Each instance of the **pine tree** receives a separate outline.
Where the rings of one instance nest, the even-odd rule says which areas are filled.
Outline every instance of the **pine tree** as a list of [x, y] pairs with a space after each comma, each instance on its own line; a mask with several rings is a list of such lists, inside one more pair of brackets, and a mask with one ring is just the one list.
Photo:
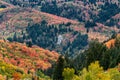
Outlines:
[[65, 61], [64, 56], [61, 55], [58, 60], [57, 63], [57, 64], [55, 68], [55, 70], [53, 76], [53, 80], [63, 80], [62, 72], [63, 72], [65, 65]]
[[17, 33], [15, 32], [13, 37], [13, 41], [17, 41]]
[[87, 62], [86, 66], [87, 68], [89, 64], [90, 66], [90, 63], [97, 61], [96, 60], [100, 61], [102, 57], [102, 56], [107, 49], [106, 46], [101, 43], [98, 42], [98, 41], [94, 41], [89, 45], [89, 49], [86, 51], [87, 55], [86, 53], [87, 58]]

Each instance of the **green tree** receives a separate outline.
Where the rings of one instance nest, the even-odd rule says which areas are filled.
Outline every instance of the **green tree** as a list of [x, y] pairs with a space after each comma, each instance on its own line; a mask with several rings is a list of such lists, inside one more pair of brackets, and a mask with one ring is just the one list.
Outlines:
[[97, 25], [96, 24], [95, 22], [94, 22], [89, 21], [85, 22], [85, 27], [88, 29], [93, 27]]
[[89, 64], [90, 66], [90, 63], [97, 61], [96, 60], [100, 61], [102, 57], [102, 56], [107, 49], [106, 46], [101, 43], [99, 43], [98, 41], [94, 41], [90, 43], [89, 48], [85, 53], [86, 53], [87, 58], [86, 62], [87, 60], [86, 64], [87, 62], [86, 66], [87, 68]]
[[81, 78], [78, 80], [111, 80], [110, 77], [110, 75], [109, 74], [104, 72], [103, 68], [100, 66], [98, 61], [94, 61], [96, 62], [90, 64], [88, 68], [88, 71], [85, 67], [81, 72], [81, 75], [79, 77]]
[[71, 69], [69, 68], [64, 68], [64, 72], [63, 70], [62, 74], [64, 78], [64, 80], [73, 80], [73, 79], [75, 75], [75, 73], [74, 75], [75, 71], [72, 67]]
[[65, 61], [64, 56], [61, 55], [58, 60], [55, 68], [53, 76], [53, 80], [63, 80], [62, 72], [63, 72], [65, 65]]
[[13, 37], [13, 41], [17, 41], [17, 33], [15, 32]]
[[116, 36], [115, 43], [115, 47], [119, 48], [120, 46], [120, 36], [118, 36], [117, 38]]
[[107, 70], [109, 67], [111, 61], [110, 60], [110, 50], [109, 50], [104, 53], [100, 62], [104, 69], [105, 70]]

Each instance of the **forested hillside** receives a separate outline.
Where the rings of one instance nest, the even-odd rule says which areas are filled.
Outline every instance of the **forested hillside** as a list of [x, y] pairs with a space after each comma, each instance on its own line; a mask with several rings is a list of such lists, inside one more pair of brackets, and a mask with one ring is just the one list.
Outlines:
[[41, 12], [38, 11], [30, 8], [26, 8], [12, 7], [8, 8], [7, 6], [7, 8], [3, 8], [0, 13], [0, 18], [1, 16], [0, 21], [0, 27], [1, 25], [0, 30], [0, 37], [7, 38], [5, 37], [11, 36], [13, 32], [17, 32], [21, 31], [21, 30], [26, 28], [28, 25], [32, 25], [36, 23], [39, 23], [43, 20], [47, 21], [48, 25], [56, 24], [60, 24], [65, 23], [65, 24], [69, 22], [72, 24], [77, 25], [78, 25], [78, 22], [76, 21], [71, 20], [64, 18], [49, 14]]
[[68, 56], [75, 56], [73, 55], [78, 54], [81, 49], [84, 49], [85, 45], [86, 47], [88, 43], [88, 36], [80, 33], [81, 32], [76, 31], [70, 27], [71, 25], [71, 23], [64, 24], [54, 25], [47, 25], [47, 22], [46, 21], [42, 21], [41, 24], [35, 24], [31, 26], [29, 26], [26, 28], [27, 29], [20, 32], [22, 33], [14, 33], [13, 37], [9, 37], [8, 40], [11, 41], [15, 41], [23, 43], [25, 42], [28, 46], [37, 45], [46, 49], [53, 50], [54, 50], [60, 53], [65, 54], [66, 52], [70, 55]]
[[0, 80], [58, 80], [120, 80], [120, 22], [120, 0], [0, 0]]
[[4, 75], [9, 78], [13, 78], [14, 74], [18, 75], [20, 74], [22, 78], [22, 74], [24, 76], [23, 78], [28, 77], [24, 75], [27, 74], [29, 78], [33, 77], [30, 75], [35, 73], [33, 72], [39, 71], [38, 74], [41, 74], [41, 76], [37, 75], [38, 77], [42, 77], [42, 73], [41, 71], [44, 71], [52, 67], [53, 64], [57, 61], [59, 54], [57, 52], [46, 50], [37, 46], [28, 47], [24, 44], [19, 43], [15, 42], [13, 42], [13, 43], [1, 40], [0, 41], [0, 74], [4, 76]]
[[[40, 11], [45, 12], [59, 16], [74, 20], [76, 20], [85, 25], [81, 25], [84, 26], [87, 30], [83, 32], [87, 33], [85, 32], [87, 31], [88, 36], [89, 40], [93, 39], [97, 39], [96, 38], [101, 42], [110, 38], [110, 37], [114, 32], [117, 33], [119, 32], [120, 20], [119, 22], [120, 16], [119, 18], [120, 10], [120, 1], [118, 0], [39, 0], [29, 0], [25, 1], [17, 0], [5, 0], [17, 6], [19, 6], [25, 8], [31, 8], [31, 7], [35, 9]], [[27, 3], [27, 6], [23, 6], [26, 5]]]
[[64, 17], [75, 20], [79, 20], [77, 21], [82, 22], [84, 23], [84, 27], [86, 28], [88, 33], [88, 37], [95, 39], [97, 38], [100, 42], [104, 41], [105, 40], [110, 38], [110, 37], [114, 32], [117, 33], [119, 32], [120, 22], [120, 16], [119, 18], [120, 10], [120, 1], [118, 0], [98, 0], [100, 1], [96, 0], [74, 0], [66, 2], [64, 1], [60, 3], [57, 2], [57, 0], [56, 1], [50, 2], [45, 2], [40, 9], [41, 11], [53, 14]]
[[[110, 45], [112, 46], [108, 48], [105, 43], [99, 43], [98, 41], [94, 41], [89, 44], [89, 48], [84, 52], [78, 55], [77, 57], [73, 59], [69, 58], [66, 55], [65, 57], [61, 56], [60, 56], [58, 60], [59, 62], [58, 64], [57, 62], [57, 67], [54, 69], [56, 70], [54, 75], [53, 78], [54, 80], [58, 79], [65, 80], [94, 80], [98, 79], [103, 80], [109, 80], [113, 79], [114, 80], [118, 80], [120, 79], [119, 74], [120, 76], [120, 51], [119, 53], [120, 49], [120, 36], [116, 36], [114, 39], [115, 41], [114, 46]], [[61, 66], [63, 67], [58, 67]]]
[[[114, 38], [115, 42], [114, 42], [113, 46], [112, 46], [108, 48], [106, 45], [107, 42], [103, 43], [99, 43], [98, 41], [94, 41], [90, 43], [89, 48], [84, 52], [80, 54], [76, 57], [73, 59], [68, 57], [68, 55], [63, 56], [61, 55], [58, 59], [58, 54], [57, 54], [54, 52], [50, 52], [35, 46], [33, 46], [27, 45], [30, 47], [27, 47], [24, 45], [20, 43], [14, 42], [12, 43], [4, 41], [0, 41], [1, 47], [1, 61], [7, 62], [5, 63], [1, 62], [1, 66], [2, 66], [1, 70], [1, 75], [6, 75], [6, 73], [10, 75], [7, 75], [7, 78], [16, 78], [16, 74], [17, 76], [17, 78], [31, 78], [29, 71], [26, 70], [28, 69], [34, 72], [34, 67], [36, 70], [36, 66], [38, 68], [38, 72], [37, 77], [42, 78], [46, 80], [50, 79], [49, 77], [45, 77], [41, 71], [39, 73], [39, 70], [43, 70], [48, 68], [49, 66], [50, 68], [49, 61], [50, 63], [52, 62], [54, 65], [54, 67], [51, 69], [47, 71], [43, 71], [45, 74], [51, 76], [52, 79], [54, 80], [58, 79], [63, 80], [68, 80], [68, 79], [72, 80], [76, 79], [75, 80], [83, 79], [81, 80], [87, 80], [86, 78], [95, 80], [98, 79], [104, 80], [107, 79], [109, 80], [114, 79], [116, 80], [119, 79], [119, 75], [120, 75], [119, 71], [120, 53], [119, 55], [120, 47], [120, 37], [119, 35], [115, 37]], [[14, 68], [14, 66], [13, 67], [12, 71], [14, 72], [10, 73], [5, 71], [10, 70], [9, 68], [10, 63], [11, 65], [12, 63], [11, 67], [10, 67], [11, 69], [13, 64], [14, 65], [17, 66], [19, 66]], [[36, 62], [36, 64], [32, 64], [31, 61], [32, 59], [32, 62]], [[55, 64], [54, 63], [53, 60], [57, 61]], [[24, 61], [28, 62], [26, 63], [28, 64], [24, 64]], [[29, 75], [26, 77], [24, 77], [24, 75]], [[16, 68], [20, 70], [19, 71], [17, 70], [16, 69]], [[31, 65], [32, 66], [27, 66], [27, 65]], [[4, 80], [4, 78], [0, 78], [2, 79]], [[5, 74], [3, 72], [4, 70]], [[31, 67], [33, 68], [28, 68]], [[25, 74], [28, 73], [29, 73], [29, 74]], [[55, 56], [56, 54], [56, 58]], [[46, 59], [45, 57], [46, 55]], [[43, 59], [44, 61], [42, 61]], [[41, 63], [43, 62], [43, 64]], [[52, 74], [49, 74], [50, 73]]]
[[[119, 20], [115, 18], [112, 17], [118, 14], [119, 14], [120, 10], [120, 1], [118, 0], [48, 0], [50, 1], [46, 0], [34, 0], [36, 1], [32, 0], [24, 1], [16, 0], [12, 1], [14, 0], [7, 0], [11, 3], [15, 5], [18, 5], [22, 7], [31, 7], [41, 10], [41, 11], [53, 14], [75, 20], [76, 18], [78, 21], [82, 21], [85, 22], [86, 25], [86, 22], [90, 21], [92, 23], [101, 23], [106, 26], [115, 26], [119, 27], [120, 26], [119, 24]], [[111, 22], [112, 19], [112, 24]]]
[[71, 19], [77, 19], [79, 21], [88, 22], [88, 21], [92, 23], [100, 23], [105, 24], [103, 25], [109, 24], [109, 26], [115, 26], [113, 25], [119, 26], [119, 24], [118, 23], [114, 24], [110, 24], [109, 19], [113, 19], [112, 17], [118, 14], [119, 14], [120, 10], [120, 5], [119, 7], [120, 1], [118, 0], [114, 0], [116, 1], [112, 0], [108, 1], [104, 0], [98, 0], [100, 1], [94, 0], [74, 0], [72, 1], [57, 3], [57, 1], [47, 2], [44, 3], [41, 8], [41, 11], [53, 14], [64, 17]]

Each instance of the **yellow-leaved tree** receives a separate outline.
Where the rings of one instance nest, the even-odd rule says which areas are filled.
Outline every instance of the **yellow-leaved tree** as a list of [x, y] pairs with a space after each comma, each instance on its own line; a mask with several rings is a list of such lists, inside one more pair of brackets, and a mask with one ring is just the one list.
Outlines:
[[73, 73], [75, 73], [75, 70], [72, 68], [64, 68], [62, 75], [64, 78], [64, 80], [79, 80], [79, 77]]
[[106, 71], [105, 72], [101, 66], [100, 66], [98, 61], [95, 62], [90, 64], [87, 70], [85, 67], [82, 71], [81, 70], [79, 75], [77, 75], [73, 74], [75, 73], [75, 70], [74, 69], [66, 68], [64, 70], [62, 74], [64, 78], [64, 80], [120, 80], [120, 73], [117, 68], [111, 68]]
[[91, 63], [88, 68], [88, 70], [85, 68], [81, 71], [80, 80], [110, 80], [110, 76], [106, 71], [105, 73], [102, 67], [101, 68], [98, 61], [94, 62], [96, 63]]

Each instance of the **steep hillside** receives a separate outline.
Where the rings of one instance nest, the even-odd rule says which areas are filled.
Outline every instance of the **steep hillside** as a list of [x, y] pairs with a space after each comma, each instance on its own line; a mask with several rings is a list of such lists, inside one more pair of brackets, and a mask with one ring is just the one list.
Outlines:
[[58, 80], [88, 80], [86, 79], [95, 80], [112, 80], [110, 79], [120, 80], [120, 35], [115, 35], [120, 32], [120, 27], [119, 23], [120, 21], [119, 17], [120, 9], [120, 0], [2, 0], [0, 4], [0, 36], [3, 40], [0, 40], [0, 80]]
[[81, 49], [84, 49], [85, 45], [86, 47], [88, 43], [88, 38], [87, 34], [80, 34], [82, 33], [78, 30], [74, 30], [74, 29], [70, 23], [66, 24], [52, 25], [46, 25], [48, 24], [47, 22], [43, 20], [40, 24], [35, 24], [30, 26], [30, 25], [24, 30], [23, 30], [20, 32], [15, 32], [12, 37], [11, 35], [9, 38], [6, 38], [10, 41], [15, 41], [28, 44], [29, 46], [33, 45], [37, 45], [43, 48], [51, 50], [54, 50], [62, 54], [67, 53], [65, 52], [69, 52], [69, 56], [75, 56], [73, 55], [78, 54]]
[[27, 73], [32, 70], [32, 71], [36, 71], [37, 69], [46, 70], [51, 67], [53, 63], [57, 60], [59, 55], [56, 52], [52, 51], [51, 52], [48, 50], [46, 50], [37, 46], [29, 47], [28, 47], [25, 45], [20, 43], [14, 42], [10, 43], [12, 42], [8, 42], [6, 41], [0, 40], [0, 61], [3, 61], [7, 63], [11, 64], [15, 66], [17, 66], [23, 69], [25, 73]]
[[[87, 29], [88, 30], [83, 29], [85, 30], [83, 31], [86, 35], [86, 31], [90, 33], [88, 33], [89, 39], [89, 40], [98, 38], [97, 39], [102, 42], [108, 39], [112, 35], [114, 31], [118, 33], [119, 31], [119, 23], [120, 23], [119, 19], [120, 5], [119, 7], [120, 1], [118, 0], [86, 0], [39, 0], [29, 0], [25, 1], [17, 0], [5, 0], [16, 6], [21, 6], [19, 7], [25, 8], [23, 7], [31, 8], [31, 7], [40, 11], [45, 12], [59, 16], [74, 20], [78, 20], [79, 22], [83, 22], [84, 25], [77, 25], [77, 28], [79, 28], [79, 26], [82, 26], [82, 28], [86, 27]], [[91, 36], [96, 33], [98, 33], [93, 37]], [[56, 22], [57, 21], [53, 21], [52, 23]], [[117, 18], [115, 17], [118, 16]], [[95, 25], [90, 25], [93, 24]], [[56, 17], [55, 15], [54, 17]]]
[[[106, 26], [108, 23], [109, 25], [107, 26], [114, 26], [114, 25], [118, 26], [118, 24], [113, 24], [115, 25], [110, 24], [110, 22], [107, 23], [107, 21], [113, 17], [114, 16], [118, 14], [119, 14], [120, 10], [120, 5], [119, 7], [120, 1], [118, 0], [76, 0], [68, 1], [62, 0], [62, 2], [60, 3], [57, 2], [57, 0], [54, 1], [52, 0], [48, 1], [44, 1], [43, 5], [42, 3], [41, 11], [49, 13], [58, 15], [59, 16], [65, 17], [71, 19], [78, 19], [76, 20], [85, 22], [86, 25], [86, 22], [91, 21], [89, 22], [93, 23], [95, 22], [104, 24]], [[88, 25], [91, 27], [93, 26]]]
[[[51, 0], [50, 1], [44, 0], [46, 1], [34, 1], [30, 0], [26, 1], [13, 0], [15, 1], [9, 0], [6, 1], [17, 6], [19, 5], [20, 7], [13, 8], [8, 10], [1, 13], [1, 18], [0, 22], [1, 22], [0, 26], [2, 27], [1, 32], [1, 38], [3, 38], [2, 34], [3, 35], [5, 36], [4, 38], [8, 37], [14, 34], [11, 33], [17, 31], [19, 31], [29, 24], [30, 25], [34, 24], [35, 23], [39, 23], [43, 20], [46, 20], [49, 25], [53, 24], [54, 25], [58, 24], [71, 22], [73, 24], [72, 26], [75, 30], [84, 32], [84, 34], [88, 34], [89, 40], [96, 39], [97, 37], [99, 41], [103, 42], [103, 41], [108, 39], [112, 33], [113, 31], [118, 32], [119, 32], [118, 25], [119, 27], [119, 19], [112, 19], [110, 14], [110, 20], [106, 21], [108, 22], [103, 23], [99, 21], [100, 20], [103, 18], [99, 19], [97, 18], [100, 17], [102, 13], [101, 12], [103, 11], [108, 12], [110, 12], [105, 9], [111, 5], [109, 5], [107, 6], [102, 4], [99, 4], [99, 2], [94, 3], [86, 4], [86, 2], [81, 0], [82, 1], [76, 1], [78, 0], [68, 2], [63, 0], [63, 1], [60, 0], [55, 2]], [[40, 12], [34, 9], [31, 9], [32, 4], [34, 4], [36, 6], [42, 6], [40, 10], [44, 12]], [[114, 25], [117, 25], [117, 27], [115, 26], [109, 27], [110, 22], [114, 20]], [[95, 22], [96, 25], [94, 27], [89, 25]], [[24, 4], [28, 4], [30, 6], [23, 6]], [[94, 33], [95, 35], [96, 36], [92, 37]], [[91, 20], [89, 24], [89, 22], [86, 22], [90, 20]], [[101, 6], [104, 5], [103, 6], [103, 8], [103, 10]], [[119, 9], [116, 11], [119, 12]], [[117, 13], [115, 13], [116, 15], [117, 17]], [[59, 16], [63, 16], [61, 17], [57, 17]], [[86, 33], [86, 31], [88, 32], [90, 33]], [[75, 20], [79, 20], [77, 21], [76, 22]], [[113, 3], [111, 2], [110, 2], [108, 3]], [[98, 21], [95, 21], [97, 19]], [[80, 21], [80, 24], [79, 23], [79, 22], [77, 22]], [[87, 30], [85, 28], [86, 26]], [[89, 8], [87, 7], [90, 6]], [[116, 6], [115, 8], [117, 9]], [[101, 8], [101, 11], [98, 10], [100, 10]], [[48, 13], [43, 13], [46, 12]], [[47, 14], [50, 13], [52, 14]], [[54, 14], [56, 15], [51, 15]], [[67, 18], [62, 18], [65, 17]], [[65, 19], [68, 18], [70, 19]], [[72, 19], [74, 20], [70, 20], [71, 19]], [[115, 6], [114, 4], [113, 6]], [[105, 12], [104, 14], [106, 14]], [[58, 16], [56, 16], [57, 14]], [[23, 8], [20, 8], [21, 7]], [[55, 10], [56, 9], [58, 10]], [[81, 23], [82, 22], [84, 23]], [[109, 26], [106, 26], [107, 25]]]
[[78, 25], [78, 22], [76, 21], [71, 20], [64, 18], [59, 17], [57, 16], [42, 12], [40, 12], [36, 10], [29, 8], [22, 8], [14, 7], [16, 8], [12, 8], [5, 10], [4, 9], [1, 13], [0, 11], [0, 18], [1, 16], [0, 21], [0, 34], [1, 38], [3, 36], [5, 37], [10, 35], [11, 34], [13, 33], [11, 32], [17, 32], [21, 31], [21, 30], [26, 28], [28, 25], [32, 25], [36, 23], [40, 23], [42, 20], [46, 20], [48, 22], [48, 26], [49, 25], [55, 24], [54, 25], [65, 23], [65, 24], [70, 22], [71, 23], [74, 25]]
[[[61, 53], [64, 53], [69, 52], [70, 55], [75, 56], [72, 54], [76, 53], [75, 54], [82, 52], [78, 50], [80, 50], [84, 49], [87, 46], [88, 42], [94, 39], [98, 39], [101, 43], [102, 42], [108, 39], [114, 31], [119, 32], [119, 30], [116, 26], [116, 28], [105, 26], [103, 23], [99, 22], [90, 22], [89, 21], [87, 22], [88, 19], [87, 12], [85, 12], [90, 10], [90, 12], [92, 8], [86, 8], [87, 4], [84, 6], [82, 7], [78, 5], [80, 4], [75, 1], [76, 2], [65, 2], [65, 4], [64, 5], [64, 0], [62, 3], [58, 2], [54, 3], [54, 1], [49, 2], [49, 1], [43, 5], [41, 5], [41, 11], [36, 10], [33, 8], [26, 6], [27, 7], [21, 6], [23, 7], [18, 7], [19, 1], [12, 1], [17, 3], [18, 4], [14, 7], [9, 8], [11, 9], [4, 10], [0, 12], [1, 17], [0, 20], [0, 38], [4, 39], [8, 39], [10, 41], [17, 41], [23, 43], [25, 43], [24, 42], [28, 44], [37, 45], [44, 48], [57, 51]], [[59, 12], [60, 10], [59, 16], [53, 15], [54, 13], [58, 13], [52, 9], [54, 9], [54, 7], [50, 9], [49, 9], [51, 5], [50, 4], [50, 3], [54, 5], [51, 6], [55, 6], [57, 4]], [[45, 11], [43, 10], [50, 10], [50, 12], [48, 13], [44, 13], [48, 11]], [[84, 19], [86, 19], [81, 22], [77, 22], [80, 21], [81, 21], [81, 18]], [[23, 2], [25, 1], [21, 2], [19, 3], [25, 3]], [[29, 4], [30, 3], [28, 1], [27, 4]], [[30, 2], [31, 5], [33, 3], [31, 2]], [[86, 3], [84, 1], [84, 3], [82, 5]], [[48, 2], [48, 6], [46, 5]], [[67, 18], [71, 18], [69, 19], [65, 19]], [[42, 11], [44, 11], [44, 12], [40, 12]], [[86, 14], [85, 15], [85, 16], [82, 15]], [[62, 18], [65, 17], [67, 17], [66, 18]], [[63, 17], [58, 17], [61, 16]]]
[[[99, 39], [100, 42], [101, 40], [101, 42], [105, 40], [105, 38], [108, 39], [111, 35], [114, 32], [118, 33], [120, 31], [119, 29], [120, 25], [119, 24], [120, 20], [119, 16], [120, 10], [120, 1], [118, 0], [69, 0], [71, 1], [67, 0], [68, 1], [64, 0], [58, 0], [62, 2], [58, 3], [57, 0], [53, 1], [51, 0], [49, 1], [44, 1], [44, 2], [41, 8], [41, 11], [53, 14], [64, 17], [75, 20], [78, 20], [79, 22], [83, 22], [84, 26], [85, 27], [87, 28], [87, 32], [91, 32], [89, 33], [88, 34], [89, 38], [92, 39], [92, 35], [93, 36]], [[116, 17], [117, 15], [117, 19]]]
[[[51, 14], [35, 10], [36, 9], [28, 8], [15, 7], [13, 8], [9, 8], [11, 9], [1, 11], [0, 30], [0, 37], [3, 39], [7, 39], [10, 41], [17, 41], [23, 43], [25, 43], [24, 42], [28, 44], [30, 41], [32, 44], [33, 45], [37, 45], [46, 49], [53, 50], [57, 51], [63, 54], [67, 51], [72, 51], [68, 54], [72, 55], [75, 54], [72, 52], [78, 53], [80, 48], [80, 50], [82, 49], [87, 45], [88, 41], [88, 37], [86, 33], [86, 28], [85, 30], [84, 24], [81, 23], [77, 21], [68, 19], [66, 18], [61, 17]], [[61, 41], [59, 38], [60, 36], [65, 39], [62, 39]], [[73, 49], [71, 48], [77, 48], [77, 51], [76, 51]], [[76, 44], [79, 43], [80, 45]], [[60, 42], [58, 41], [60, 40]], [[42, 34], [39, 34], [40, 33]]]

